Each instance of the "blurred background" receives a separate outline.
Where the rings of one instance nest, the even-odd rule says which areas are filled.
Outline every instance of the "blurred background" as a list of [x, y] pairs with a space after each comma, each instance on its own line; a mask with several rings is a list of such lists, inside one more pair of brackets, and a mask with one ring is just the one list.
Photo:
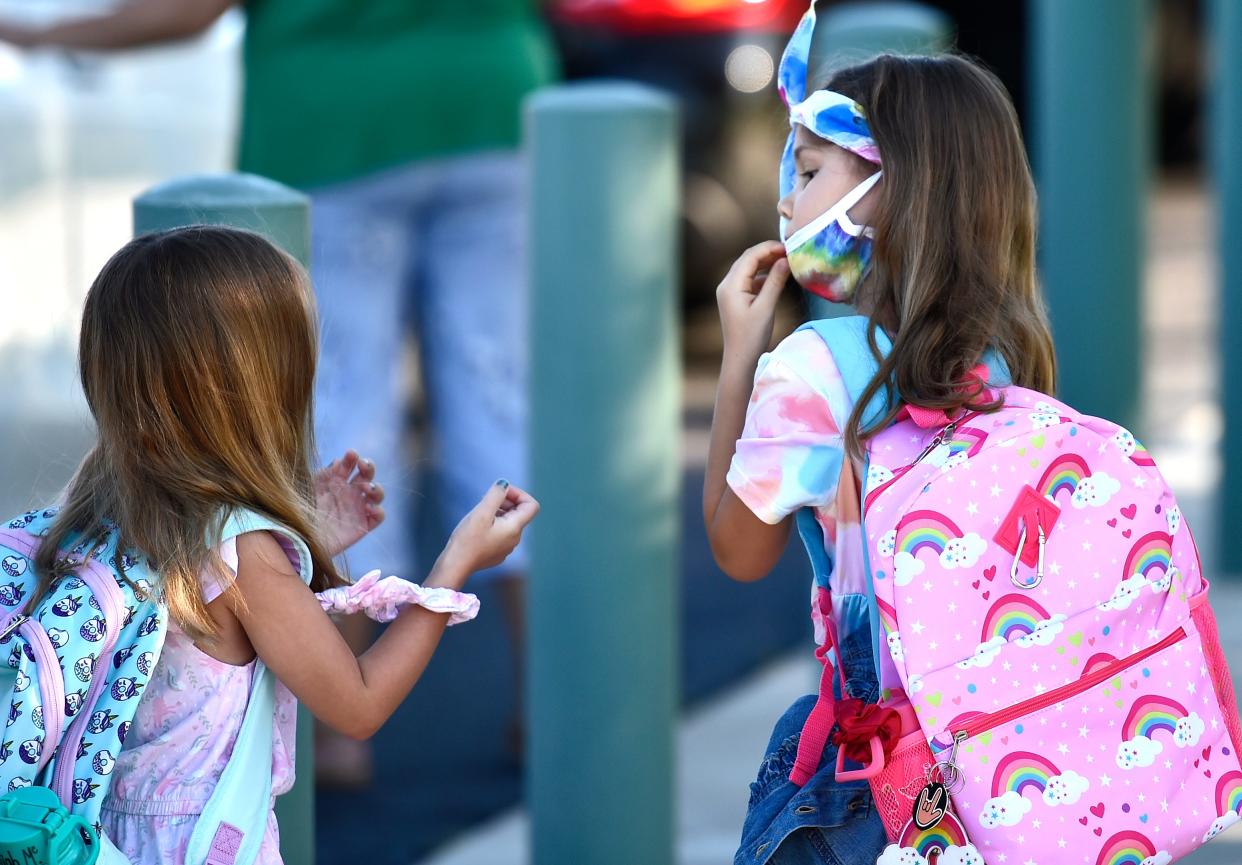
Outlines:
[[[676, 293], [681, 401], [679, 579], [675, 588], [678, 641], [677, 857], [683, 863], [731, 862], [751, 780], [773, 722], [791, 699], [816, 687], [805, 602], [809, 572], [799, 549], [790, 549], [776, 572], [759, 584], [734, 584], [714, 567], [702, 527], [698, 502], [721, 344], [713, 288], [743, 248], [776, 235], [776, 167], [788, 126], [772, 80], [785, 41], [807, 6], [798, 0], [552, 0], [529, 6], [530, 17], [549, 39], [558, 79], [628, 79], [672, 94], [681, 116]], [[149, 187], [185, 175], [234, 170], [238, 144], [247, 17], [244, 5], [229, 9], [200, 34], [120, 54], [0, 45], [0, 398], [0, 512], [15, 512], [49, 499], [65, 482], [90, 439], [90, 423], [75, 378], [75, 342], [82, 296], [99, 267], [132, 235], [131, 201]], [[1216, 229], [1208, 158], [1209, 11], [1197, 0], [1121, 1], [1137, 26], [1141, 106], [1143, 172], [1124, 194], [1139, 234], [1124, 252], [1133, 260], [1135, 280], [1107, 289], [1128, 300], [1139, 326], [1115, 351], [1135, 372], [1138, 408], [1133, 421], [1183, 500], [1183, 509], [1208, 549], [1230, 529], [1217, 519], [1222, 431]], [[512, 648], [494, 583], [478, 588], [484, 609], [476, 623], [452, 630], [414, 693], [374, 741], [374, 770], [359, 785], [318, 787], [314, 826], [284, 824], [284, 831], [312, 838], [315, 862], [498, 864], [528, 862], [529, 828], [522, 809], [525, 754], [509, 742], [507, 719], [520, 708], [520, 684], [506, 661]], [[898, 20], [978, 58], [998, 75], [1012, 94], [1029, 141], [1037, 142], [1039, 51], [1040, 0], [945, 0], [916, 5], [820, 2], [821, 22], [834, 12], [898, 7]], [[403, 446], [417, 472], [409, 484], [425, 505], [435, 499], [426, 440], [429, 419], [416, 344], [401, 353], [406, 392]], [[108, 0], [0, 0], [0, 19], [36, 24], [107, 11]], [[428, 506], [409, 520], [425, 570], [452, 522]], [[1242, 862], [1242, 846], [1226, 837], [1192, 862]], [[791, 290], [784, 300], [779, 337], [806, 315], [802, 298]], [[1218, 602], [1242, 616], [1242, 598], [1222, 579]], [[1242, 633], [1229, 635], [1231, 654], [1241, 661]], [[334, 148], [331, 130], [307, 148]], [[428, 116], [427, 123], [457, 123], [461, 116]], [[1072, 75], [1092, 76], [1091, 64], [1079, 62]], [[470, 111], [468, 94], [458, 96], [462, 118]], [[314, 104], [314, 92], [299, 94], [299, 105]], [[1053, 203], [1067, 210], [1074, 202], [1058, 194]]]

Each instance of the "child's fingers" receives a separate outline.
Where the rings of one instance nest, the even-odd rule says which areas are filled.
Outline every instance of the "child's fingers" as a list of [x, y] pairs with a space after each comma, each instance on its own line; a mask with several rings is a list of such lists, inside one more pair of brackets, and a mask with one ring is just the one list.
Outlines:
[[778, 298], [790, 275], [790, 267], [787, 259], [781, 257], [772, 264], [769, 272], [763, 282], [758, 293], [757, 302], [766, 304], [771, 307], [775, 307]]
[[383, 507], [378, 505], [367, 505], [367, 512], [368, 522], [371, 528], [375, 528], [383, 522], [386, 517], [386, 514]]
[[376, 474], [376, 468], [375, 464], [372, 460], [364, 458], [357, 458], [357, 473], [356, 478], [366, 482], [373, 481]]
[[497, 518], [497, 522], [519, 532], [529, 525], [539, 512], [540, 506], [535, 500], [528, 497], [527, 500], [517, 503], [513, 508]]
[[524, 502], [534, 502], [533, 497], [523, 489], [510, 484], [507, 494], [506, 499], [515, 505]]
[[739, 257], [734, 266], [739, 276], [752, 277], [762, 269], [768, 266], [778, 258], [783, 257], [785, 250], [784, 244], [779, 241], [765, 241], [750, 248]]
[[491, 514], [497, 511], [508, 496], [511, 485], [506, 481], [502, 479], [493, 484], [484, 495], [475, 511]]
[[364, 497], [369, 503], [377, 504], [383, 501], [385, 497], [385, 491], [382, 485], [374, 482], [371, 482], [364, 487]]
[[358, 454], [351, 449], [346, 451], [342, 457], [334, 461], [331, 467], [334, 473], [343, 478], [349, 478], [358, 462]]

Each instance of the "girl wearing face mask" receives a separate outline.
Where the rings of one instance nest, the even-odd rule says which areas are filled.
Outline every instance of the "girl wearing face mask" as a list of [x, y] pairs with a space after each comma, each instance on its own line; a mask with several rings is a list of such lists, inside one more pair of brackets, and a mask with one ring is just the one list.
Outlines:
[[[839, 666], [846, 685], [832, 685], [838, 698], [877, 703], [886, 646], [874, 643], [859, 514], [861, 460], [867, 438], [889, 424], [902, 406], [957, 414], [969, 399], [962, 384], [985, 363], [995, 385], [1011, 382], [1045, 392], [1054, 387], [1055, 361], [1044, 305], [1035, 277], [1035, 193], [1015, 114], [1004, 87], [988, 72], [961, 57], [881, 57], [808, 84], [806, 58], [814, 23], [813, 4], [781, 59], [780, 86], [792, 127], [781, 168], [780, 238], [744, 252], [717, 290], [725, 345], [704, 488], [704, 517], [716, 562], [731, 578], [749, 582], [766, 576], [783, 552], [795, 523], [806, 541], [817, 578], [812, 588], [812, 616], [826, 676]], [[817, 696], [797, 700], [778, 720], [751, 794], [736, 865], [811, 865], [876, 862], [888, 843], [866, 781], [838, 782], [835, 771], [841, 727], [816, 728]], [[791, 276], [804, 291], [856, 308], [856, 341], [829, 346], [814, 329], [799, 329], [769, 352], [777, 300]], [[875, 376], [854, 400], [834, 358], [850, 350], [874, 360]], [[882, 421], [864, 426], [862, 407], [887, 402]], [[830, 620], [836, 649], [827, 651]]]

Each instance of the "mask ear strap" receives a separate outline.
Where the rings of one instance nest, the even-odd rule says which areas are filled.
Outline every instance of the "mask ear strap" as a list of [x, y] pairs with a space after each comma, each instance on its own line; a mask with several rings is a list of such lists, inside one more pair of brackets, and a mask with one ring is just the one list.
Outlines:
[[844, 196], [838, 202], [792, 234], [784, 239], [788, 247], [796, 247], [808, 238], [817, 234], [834, 221], [839, 222], [845, 230], [853, 236], [858, 236], [866, 229], [856, 225], [848, 217], [848, 211], [878, 182], [881, 172], [875, 174], [860, 183]]
[[839, 208], [838, 221], [846, 232], [856, 237], [868, 231], [868, 227], [856, 223], [849, 217], [849, 212], [876, 184], [882, 176], [882, 171], [877, 171], [859, 184], [842, 198], [834, 210]]
[[842, 198], [839, 202], [837, 206], [842, 207], [847, 211], [857, 204], [876, 184], [882, 176], [883, 171], [876, 171], [874, 174], [862, 181]]

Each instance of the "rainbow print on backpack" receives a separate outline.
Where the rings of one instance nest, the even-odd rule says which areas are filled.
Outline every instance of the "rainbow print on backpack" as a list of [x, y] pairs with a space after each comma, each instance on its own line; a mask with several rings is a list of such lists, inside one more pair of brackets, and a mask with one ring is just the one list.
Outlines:
[[[912, 703], [932, 782], [943, 782], [962, 837], [951, 831], [938, 844], [908, 835], [885, 820], [892, 842], [880, 865], [1051, 865], [1086, 855], [1089, 865], [1168, 865], [1242, 821], [1242, 726], [1196, 546], [1175, 497], [1147, 450], [1118, 424], [1084, 415], [1050, 397], [1002, 382], [993, 383], [1005, 406], [994, 413], [966, 413], [943, 426], [923, 427], [905, 416], [871, 439], [861, 495], [868, 571], [875, 596], [873, 626], [882, 686], [893, 700]], [[829, 346], [852, 393], [875, 371], [865, 340], [865, 318], [811, 322]], [[889, 787], [918, 787], [923, 778], [886, 778]]]

